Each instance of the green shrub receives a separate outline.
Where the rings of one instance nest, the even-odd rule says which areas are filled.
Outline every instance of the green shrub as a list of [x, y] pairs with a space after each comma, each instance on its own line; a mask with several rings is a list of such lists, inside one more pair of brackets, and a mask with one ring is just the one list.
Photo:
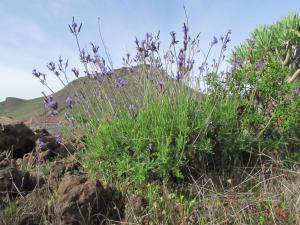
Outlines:
[[299, 138], [300, 110], [299, 106], [300, 102], [299, 95], [299, 80], [292, 78], [300, 67], [300, 40], [299, 36], [300, 26], [300, 17], [296, 14], [291, 14], [271, 26], [261, 26], [254, 31], [246, 42], [236, 49], [231, 58], [234, 68], [233, 72], [230, 77], [230, 91], [239, 95], [243, 114], [241, 119], [241, 123], [247, 133], [251, 134], [253, 140], [257, 139], [257, 144], [251, 148], [268, 153], [272, 152], [287, 155], [299, 151], [300, 142]]

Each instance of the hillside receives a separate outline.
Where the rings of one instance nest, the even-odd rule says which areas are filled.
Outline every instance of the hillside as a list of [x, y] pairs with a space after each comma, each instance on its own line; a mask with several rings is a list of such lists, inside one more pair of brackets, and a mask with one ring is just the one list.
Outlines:
[[0, 116], [0, 124], [4, 125], [9, 124], [15, 124], [19, 122], [19, 121], [14, 119], [10, 117]]
[[[14, 119], [23, 121], [36, 116], [41, 116], [47, 114], [48, 110], [44, 108], [43, 97], [36, 98], [28, 100], [21, 99], [17, 98], [8, 97], [4, 102], [0, 102], [0, 116], [10, 117]], [[126, 68], [122, 68], [114, 71], [111, 77], [108, 81], [101, 84], [101, 87], [105, 92], [110, 100], [117, 94], [112, 92], [116, 84], [116, 79], [121, 77], [125, 80], [127, 84], [125, 89], [123, 89], [121, 95], [125, 96], [127, 101], [132, 96], [139, 96], [143, 92], [143, 88], [141, 88], [141, 83], [139, 73], [139, 69], [137, 68], [130, 72]], [[94, 96], [96, 92], [98, 95], [99, 93], [96, 89], [96, 80], [90, 80], [86, 77], [82, 77], [71, 82], [62, 89], [54, 94], [54, 98], [59, 104], [59, 110], [64, 111], [66, 107], [65, 99], [69, 96], [73, 96], [75, 91], [77, 94], [79, 90], [88, 95]], [[103, 96], [99, 96], [100, 99]], [[117, 102], [114, 103], [118, 104]]]

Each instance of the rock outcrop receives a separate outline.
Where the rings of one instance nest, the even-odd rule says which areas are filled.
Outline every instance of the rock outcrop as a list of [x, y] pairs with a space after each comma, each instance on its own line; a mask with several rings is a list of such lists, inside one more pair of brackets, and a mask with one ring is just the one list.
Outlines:
[[27, 153], [32, 152], [35, 147], [36, 136], [35, 136], [34, 132], [22, 123], [18, 123], [20, 124], [10, 125], [1, 125], [0, 123], [0, 153], [4, 152], [5, 151], [10, 151], [13, 158], [21, 158]]

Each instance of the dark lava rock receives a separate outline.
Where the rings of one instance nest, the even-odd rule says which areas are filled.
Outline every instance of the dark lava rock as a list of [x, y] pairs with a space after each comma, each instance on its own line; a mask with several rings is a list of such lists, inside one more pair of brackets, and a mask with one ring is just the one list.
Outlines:
[[58, 200], [54, 205], [54, 216], [53, 225], [60, 225], [64, 224], [69, 225], [94, 224], [104, 224], [104, 220], [108, 218], [112, 218], [115, 220], [121, 220], [120, 215], [122, 211], [122, 205], [119, 210], [118, 207], [119, 202], [115, 201], [117, 194], [110, 190], [104, 189], [104, 187], [97, 181], [85, 178], [85, 177], [66, 174], [63, 178], [59, 185], [57, 192], [58, 196], [60, 196]]
[[54, 224], [57, 225], [67, 224], [70, 225], [91, 224], [91, 217], [105, 207], [105, 203], [101, 197], [102, 193], [104, 190], [103, 186], [99, 182], [88, 180], [85, 178], [77, 176], [67, 175], [62, 179], [57, 192], [59, 196], [61, 196], [59, 200], [55, 203], [54, 208]]
[[22, 123], [18, 124], [12, 125], [0, 125], [0, 153], [4, 151], [12, 151], [12, 157], [15, 158], [22, 158], [25, 154], [30, 152], [35, 148], [35, 144], [36, 138], [34, 132], [29, 128]]
[[49, 188], [53, 190], [57, 190], [59, 183], [64, 175], [67, 173], [72, 174], [78, 172], [81, 166], [73, 157], [70, 157], [62, 161], [55, 161], [51, 164], [48, 179], [48, 184]]
[[28, 171], [25, 171], [19, 170], [15, 168], [7, 167], [7, 168], [0, 170], [0, 192], [3, 193], [7, 193], [11, 195], [23, 194], [23, 192], [28, 192], [33, 190], [37, 185], [41, 185], [43, 182], [43, 180], [30, 175]]
[[74, 153], [74, 149], [71, 145], [67, 144], [60, 143], [58, 142], [56, 137], [49, 135], [45, 135], [47, 136], [41, 136], [37, 139], [36, 143], [38, 155], [39, 160], [46, 161], [55, 158], [64, 158]]
[[43, 225], [39, 222], [41, 222], [41, 219], [40, 218], [33, 215], [28, 215], [24, 217], [23, 217], [18, 225]]

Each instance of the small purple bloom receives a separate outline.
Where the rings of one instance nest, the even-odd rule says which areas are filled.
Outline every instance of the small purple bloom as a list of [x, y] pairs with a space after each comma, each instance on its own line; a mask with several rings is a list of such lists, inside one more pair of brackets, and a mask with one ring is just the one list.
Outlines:
[[32, 73], [33, 75], [34, 76], [38, 78], [40, 77], [39, 71], [38, 73], [36, 69], [33, 69]]
[[50, 110], [49, 113], [49, 115], [54, 116], [58, 115], [59, 114], [58, 110]]
[[212, 46], [218, 43], [218, 38], [217, 40], [216, 36], [214, 36], [212, 42], [211, 41], [211, 46]]
[[183, 49], [181, 49], [178, 55], [178, 58], [177, 63], [179, 67], [182, 67], [184, 63], [185, 59], [186, 55], [185, 57], [185, 51], [184, 53]]
[[183, 28], [183, 33], [186, 34], [187, 34], [189, 29], [186, 24], [187, 23], [184, 23]]
[[260, 59], [256, 65], [256, 69], [258, 70], [262, 70], [264, 66], [264, 62], [263, 59]]
[[32, 72], [33, 76], [34, 76], [38, 78], [42, 81], [45, 81], [46, 79], [46, 74], [39, 72], [38, 73], [36, 69], [35, 68]]
[[231, 30], [230, 30], [226, 33], [225, 37], [223, 37], [222, 43], [223, 41], [222, 49], [225, 51], [227, 49], [227, 45], [231, 40], [229, 35], [231, 34]]
[[54, 99], [53, 101], [53, 96], [46, 96], [45, 93], [42, 92], [44, 96], [44, 103], [47, 108], [51, 108], [51, 109], [55, 110], [58, 108], [58, 104]]
[[56, 69], [55, 64], [54, 62], [49, 62], [47, 65], [48, 69], [51, 71], [55, 71], [55, 67]]
[[103, 67], [99, 70], [101, 70], [101, 75], [104, 76], [108, 76], [112, 73], [111, 72], [107, 67]]
[[203, 64], [199, 67], [199, 71], [201, 75], [204, 71], [204, 64]]
[[56, 140], [57, 143], [60, 144], [61, 144], [63, 140], [61, 135], [59, 134], [55, 134], [55, 136], [54, 136]]
[[174, 45], [172, 44], [177, 44], [178, 42], [176, 39], [176, 33], [173, 31], [171, 31], [170, 34], [172, 38], [172, 40], [171, 44]]
[[55, 111], [58, 107], [58, 103], [56, 101], [52, 100], [53, 101], [49, 101], [47, 104], [47, 107], [50, 108], [55, 109]]
[[178, 73], [177, 71], [176, 76], [176, 80], [179, 81], [182, 77], [182, 76], [179, 71]]
[[45, 150], [47, 148], [47, 144], [45, 142], [41, 141], [39, 141], [39, 145], [38, 145], [41, 150]]
[[187, 60], [187, 63], [190, 65], [194, 65], [195, 61], [194, 59], [189, 59], [191, 60]]
[[97, 53], [99, 49], [99, 46], [97, 46], [92, 43], [90, 43], [92, 47], [92, 50], [94, 54], [98, 54]]
[[157, 82], [160, 87], [164, 87], [165, 84], [164, 81], [161, 80]]
[[72, 109], [73, 105], [75, 102], [72, 97], [68, 96], [66, 100], [66, 103], [68, 107]]
[[135, 40], [135, 44], [137, 45], [138, 48], [139, 46], [139, 41], [136, 36]]
[[119, 88], [124, 86], [127, 85], [128, 82], [125, 80], [121, 78], [117, 78], [116, 81], [116, 87]]
[[78, 35], [81, 29], [82, 26], [82, 22], [80, 25], [78, 29], [77, 28], [78, 26], [76, 22], [75, 23], [75, 19], [73, 15], [72, 24], [70, 25], [69, 26], [71, 33], [73, 33], [76, 37]]
[[79, 78], [79, 70], [75, 68], [72, 68], [71, 70], [77, 78], [78, 76]]

